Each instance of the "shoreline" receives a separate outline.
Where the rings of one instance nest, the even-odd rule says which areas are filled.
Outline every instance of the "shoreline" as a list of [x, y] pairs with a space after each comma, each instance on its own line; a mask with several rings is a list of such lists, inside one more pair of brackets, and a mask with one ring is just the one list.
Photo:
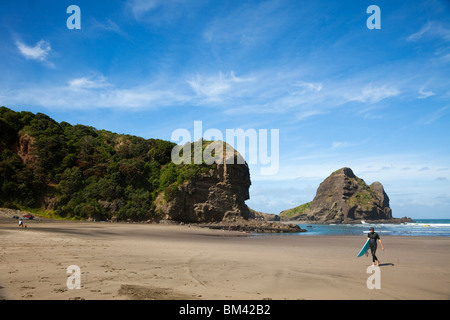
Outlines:
[[394, 224], [413, 223], [416, 221], [411, 218], [404, 219], [406, 218], [392, 218], [394, 219], [378, 220], [355, 220], [338, 222], [330, 221], [331, 222], [316, 220], [284, 220], [278, 221], [284, 223], [291, 223], [308, 224], [312, 225], [316, 224], [335, 225], [348, 225], [371, 224]]
[[[51, 218], [40, 216], [37, 213], [32, 220], [23, 220], [24, 224], [37, 222], [54, 223], [96, 223], [108, 225], [150, 225], [173, 226], [184, 226], [223, 231], [232, 231], [247, 235], [254, 234], [254, 236], [269, 235], [299, 235], [303, 233], [309, 237], [318, 236], [362, 236], [366, 233], [357, 233], [357, 231], [345, 230], [348, 227], [359, 226], [382, 225], [382, 228], [390, 226], [408, 226], [408, 223], [392, 223], [384, 221], [371, 221], [364, 223], [327, 223], [316, 221], [307, 221], [303, 220], [293, 221], [266, 221], [250, 220], [242, 222], [238, 221], [207, 222], [201, 223], [186, 223], [169, 220], [153, 221], [98, 221], [76, 220]], [[21, 210], [0, 208], [0, 223], [18, 223], [19, 219], [13, 219], [13, 215], [20, 216], [33, 213]], [[435, 235], [427, 235], [421, 234], [412, 236], [399, 234], [403, 231], [377, 229], [383, 237], [387, 236], [402, 237], [429, 237], [433, 238], [438, 237], [450, 237], [448, 228]], [[330, 229], [317, 233], [317, 226], [324, 228], [342, 228], [338, 231]], [[418, 220], [449, 220], [447, 219], [415, 219]], [[412, 222], [417, 224], [417, 221]]]
[[[275, 300], [318, 299], [332, 300], [401, 299], [448, 299], [450, 295], [450, 255], [450, 239], [445, 237], [383, 236], [383, 243], [387, 250], [377, 252], [381, 265], [381, 290], [369, 290], [366, 285], [367, 277], [367, 267], [371, 265], [371, 259], [367, 257], [356, 258], [364, 237], [350, 235], [298, 236], [248, 233], [207, 229], [193, 226], [65, 221], [30, 221], [28, 229], [19, 229], [15, 223], [6, 223], [2, 220], [0, 224], [0, 239], [2, 248], [0, 256], [0, 298], [13, 300], [32, 299], [60, 300], [77, 299], [102, 300], [178, 300], [256, 300], [271, 299]], [[71, 290], [67, 288], [67, 268], [72, 265], [79, 266], [81, 271], [81, 290]]]
[[[74, 222], [90, 222], [109, 223], [114, 224], [118, 223], [135, 224], [173, 225], [184, 225], [217, 230], [222, 230], [261, 233], [295, 233], [306, 232], [306, 230], [301, 228], [297, 223], [282, 223], [278, 221], [263, 221], [252, 219], [246, 220], [242, 219], [232, 220], [224, 220], [220, 222], [179, 222], [170, 220], [150, 221], [151, 220], [143, 221], [95, 221], [79, 220], [57, 219], [50, 218], [37, 215], [32, 215], [36, 218], [24, 220], [24, 224], [28, 221], [36, 221], [59, 222], [63, 221]], [[0, 222], [12, 220], [14, 215], [18, 221], [21, 216], [33, 214], [28, 212], [12, 209], [8, 209], [0, 208]]]

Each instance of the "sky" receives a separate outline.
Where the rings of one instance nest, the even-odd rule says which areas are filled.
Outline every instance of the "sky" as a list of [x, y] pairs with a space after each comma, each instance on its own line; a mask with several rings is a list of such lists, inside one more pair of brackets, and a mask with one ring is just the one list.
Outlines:
[[[58, 121], [87, 125], [115, 132], [174, 141], [172, 133], [179, 129], [189, 130], [194, 138], [194, 121], [201, 121], [203, 131], [215, 129], [225, 135], [227, 129], [255, 130], [259, 144], [264, 130], [270, 133], [278, 130], [278, 137], [267, 141], [268, 148], [279, 161], [276, 172], [264, 174], [262, 168], [268, 165], [261, 157], [249, 164], [252, 184], [247, 205], [258, 211], [277, 213], [312, 200], [320, 183], [335, 170], [347, 166], [368, 183], [380, 180], [389, 196], [394, 217], [431, 218], [450, 218], [450, 0], [385, 1], [381, 0], [312, 1], [276, 0], [263, 1], [151, 0], [70, 1], [22, 0], [18, 1], [0, 1], [0, 104], [17, 111], [43, 112]], [[247, 149], [239, 150], [247, 160], [252, 150], [262, 146], [249, 143]], [[76, 4], [81, 11], [78, 17], [67, 8]], [[379, 15], [367, 10], [370, 5], [379, 6]], [[380, 23], [380, 29], [368, 28], [368, 21]], [[68, 23], [80, 21], [80, 29], [69, 28]]]

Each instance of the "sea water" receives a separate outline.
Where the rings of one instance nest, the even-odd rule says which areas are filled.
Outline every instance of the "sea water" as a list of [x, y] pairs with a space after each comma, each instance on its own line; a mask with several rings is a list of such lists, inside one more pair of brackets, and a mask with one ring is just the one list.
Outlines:
[[306, 236], [311, 235], [364, 235], [368, 233], [371, 226], [380, 236], [384, 235], [395, 236], [439, 236], [450, 237], [450, 219], [414, 219], [413, 223], [389, 224], [377, 223], [371, 224], [370, 222], [358, 224], [299, 224], [300, 227], [308, 231], [303, 233], [298, 233], [298, 235]]

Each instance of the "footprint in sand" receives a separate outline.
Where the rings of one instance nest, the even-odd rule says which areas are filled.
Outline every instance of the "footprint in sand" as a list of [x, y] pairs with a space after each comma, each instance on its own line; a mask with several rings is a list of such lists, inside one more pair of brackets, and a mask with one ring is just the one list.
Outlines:
[[29, 286], [25, 286], [21, 287], [21, 289], [37, 289], [35, 287]]

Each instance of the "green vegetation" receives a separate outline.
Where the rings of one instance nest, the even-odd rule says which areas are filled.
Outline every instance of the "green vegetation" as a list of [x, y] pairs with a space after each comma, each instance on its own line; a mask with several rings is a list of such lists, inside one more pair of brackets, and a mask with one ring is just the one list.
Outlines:
[[282, 212], [280, 215], [286, 217], [291, 218], [295, 216], [298, 216], [303, 214], [309, 209], [312, 202], [307, 202], [309, 203], [306, 203], [296, 207]]
[[[121, 220], [129, 219], [138, 220], [148, 219], [156, 216], [154, 202], [158, 194], [164, 191], [164, 198], [167, 202], [175, 196], [179, 185], [209, 170], [210, 166], [204, 164], [186, 164], [176, 165], [171, 162], [171, 153], [175, 143], [156, 139], [146, 139], [129, 135], [123, 135], [82, 125], [71, 125], [66, 122], [58, 123], [43, 113], [17, 112], [1, 106], [0, 111], [0, 207], [23, 208], [45, 211], [50, 214], [69, 219], [109, 219], [114, 216]], [[209, 143], [203, 142], [203, 149]]]
[[376, 194], [374, 192], [362, 179], [358, 178], [350, 178], [353, 182], [358, 184], [359, 189], [349, 198], [346, 201], [350, 208], [351, 207], [358, 206], [364, 210], [369, 210], [373, 205], [373, 199], [376, 198]]
[[351, 207], [358, 206], [362, 208], [364, 210], [368, 210], [372, 207], [373, 203], [373, 199], [371, 195], [367, 192], [363, 191], [362, 192], [360, 191], [361, 192], [356, 192], [353, 196], [346, 200], [347, 204]]

